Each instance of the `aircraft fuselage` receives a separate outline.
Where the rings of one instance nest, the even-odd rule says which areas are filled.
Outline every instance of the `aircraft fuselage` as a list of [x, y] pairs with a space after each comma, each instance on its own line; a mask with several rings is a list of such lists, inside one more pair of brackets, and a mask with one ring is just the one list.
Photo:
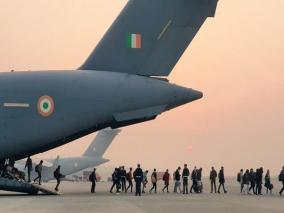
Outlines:
[[94, 71], [43, 71], [39, 72], [24, 72], [0, 73], [0, 159], [13, 158], [16, 160], [54, 148], [84, 136], [93, 132], [110, 126], [114, 128], [128, 125], [153, 119], [159, 114], [165, 111], [186, 103], [193, 101], [202, 97], [202, 93], [197, 91], [168, 83], [168, 82], [147, 77], [122, 73]]

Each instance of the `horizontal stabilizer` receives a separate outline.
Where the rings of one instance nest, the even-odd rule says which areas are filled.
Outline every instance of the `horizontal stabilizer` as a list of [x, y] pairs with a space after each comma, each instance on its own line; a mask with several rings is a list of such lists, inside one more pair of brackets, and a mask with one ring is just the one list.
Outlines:
[[130, 0], [119, 16], [104, 36], [95, 49], [83, 65], [78, 69], [85, 70], [94, 70], [120, 72], [148, 76], [168, 76], [207, 18], [215, 15], [218, 0]]

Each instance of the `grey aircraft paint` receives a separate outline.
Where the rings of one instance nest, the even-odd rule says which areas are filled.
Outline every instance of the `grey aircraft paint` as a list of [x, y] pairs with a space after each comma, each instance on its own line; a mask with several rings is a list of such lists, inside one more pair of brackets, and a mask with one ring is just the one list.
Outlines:
[[[214, 16], [218, 0], [130, 0], [123, 11], [91, 55], [79, 70], [67, 71], [45, 71], [0, 73], [0, 160], [11, 158], [17, 160], [57, 147], [96, 131], [108, 127], [117, 128], [155, 119], [161, 113], [192, 101], [202, 98], [202, 92], [186, 88], [150, 76], [164, 76], [168, 75], [207, 17]], [[128, 48], [127, 39], [129, 34], [136, 34], [141, 36], [141, 48]]]
[[[105, 129], [100, 131], [99, 131], [95, 138], [91, 143], [82, 156], [78, 157], [70, 157], [60, 158], [59, 156], [55, 159], [43, 159], [42, 180], [47, 181], [55, 179], [53, 173], [59, 164], [61, 167], [61, 173], [67, 176], [81, 171], [88, 168], [92, 167], [96, 167], [100, 165], [109, 161], [108, 159], [102, 158], [107, 149], [110, 145], [114, 139], [122, 130], [116, 129], [115, 130], [109, 129]], [[27, 176], [27, 170], [25, 170], [25, 166], [26, 160], [21, 160], [16, 163], [15, 167], [22, 171], [26, 171], [26, 178]], [[33, 159], [33, 168], [38, 164], [41, 159]], [[37, 178], [37, 173], [32, 169], [31, 176], [32, 181], [36, 176]]]

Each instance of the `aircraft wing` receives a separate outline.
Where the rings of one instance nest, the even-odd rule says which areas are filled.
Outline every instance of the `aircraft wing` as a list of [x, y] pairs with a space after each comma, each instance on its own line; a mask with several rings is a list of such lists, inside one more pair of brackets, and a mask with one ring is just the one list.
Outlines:
[[209, 17], [214, 17], [218, 0], [130, 0], [124, 9], [104, 36], [95, 49], [83, 65], [78, 69], [85, 70], [93, 70], [118, 72], [148, 76], [168, 76], [205, 21]]
[[[43, 160], [43, 166], [47, 167], [51, 167], [54, 165], [52, 163], [46, 160]], [[33, 164], [36, 165], [40, 163], [41, 159], [33, 159]]]

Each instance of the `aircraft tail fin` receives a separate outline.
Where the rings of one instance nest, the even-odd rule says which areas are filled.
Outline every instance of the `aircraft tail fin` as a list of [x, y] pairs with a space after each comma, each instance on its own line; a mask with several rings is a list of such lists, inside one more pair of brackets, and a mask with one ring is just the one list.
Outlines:
[[59, 162], [60, 156], [57, 156], [55, 160], [53, 162], [52, 167], [55, 168], [59, 165]]
[[102, 157], [109, 146], [115, 137], [122, 131], [118, 129], [105, 129], [100, 131], [99, 131], [97, 135], [85, 152], [83, 156], [88, 157]]
[[86, 61], [79, 69], [84, 70], [94, 70], [120, 72], [148, 76], [168, 76], [207, 18], [208, 17], [214, 17], [218, 0], [129, 0], [126, 6]]

